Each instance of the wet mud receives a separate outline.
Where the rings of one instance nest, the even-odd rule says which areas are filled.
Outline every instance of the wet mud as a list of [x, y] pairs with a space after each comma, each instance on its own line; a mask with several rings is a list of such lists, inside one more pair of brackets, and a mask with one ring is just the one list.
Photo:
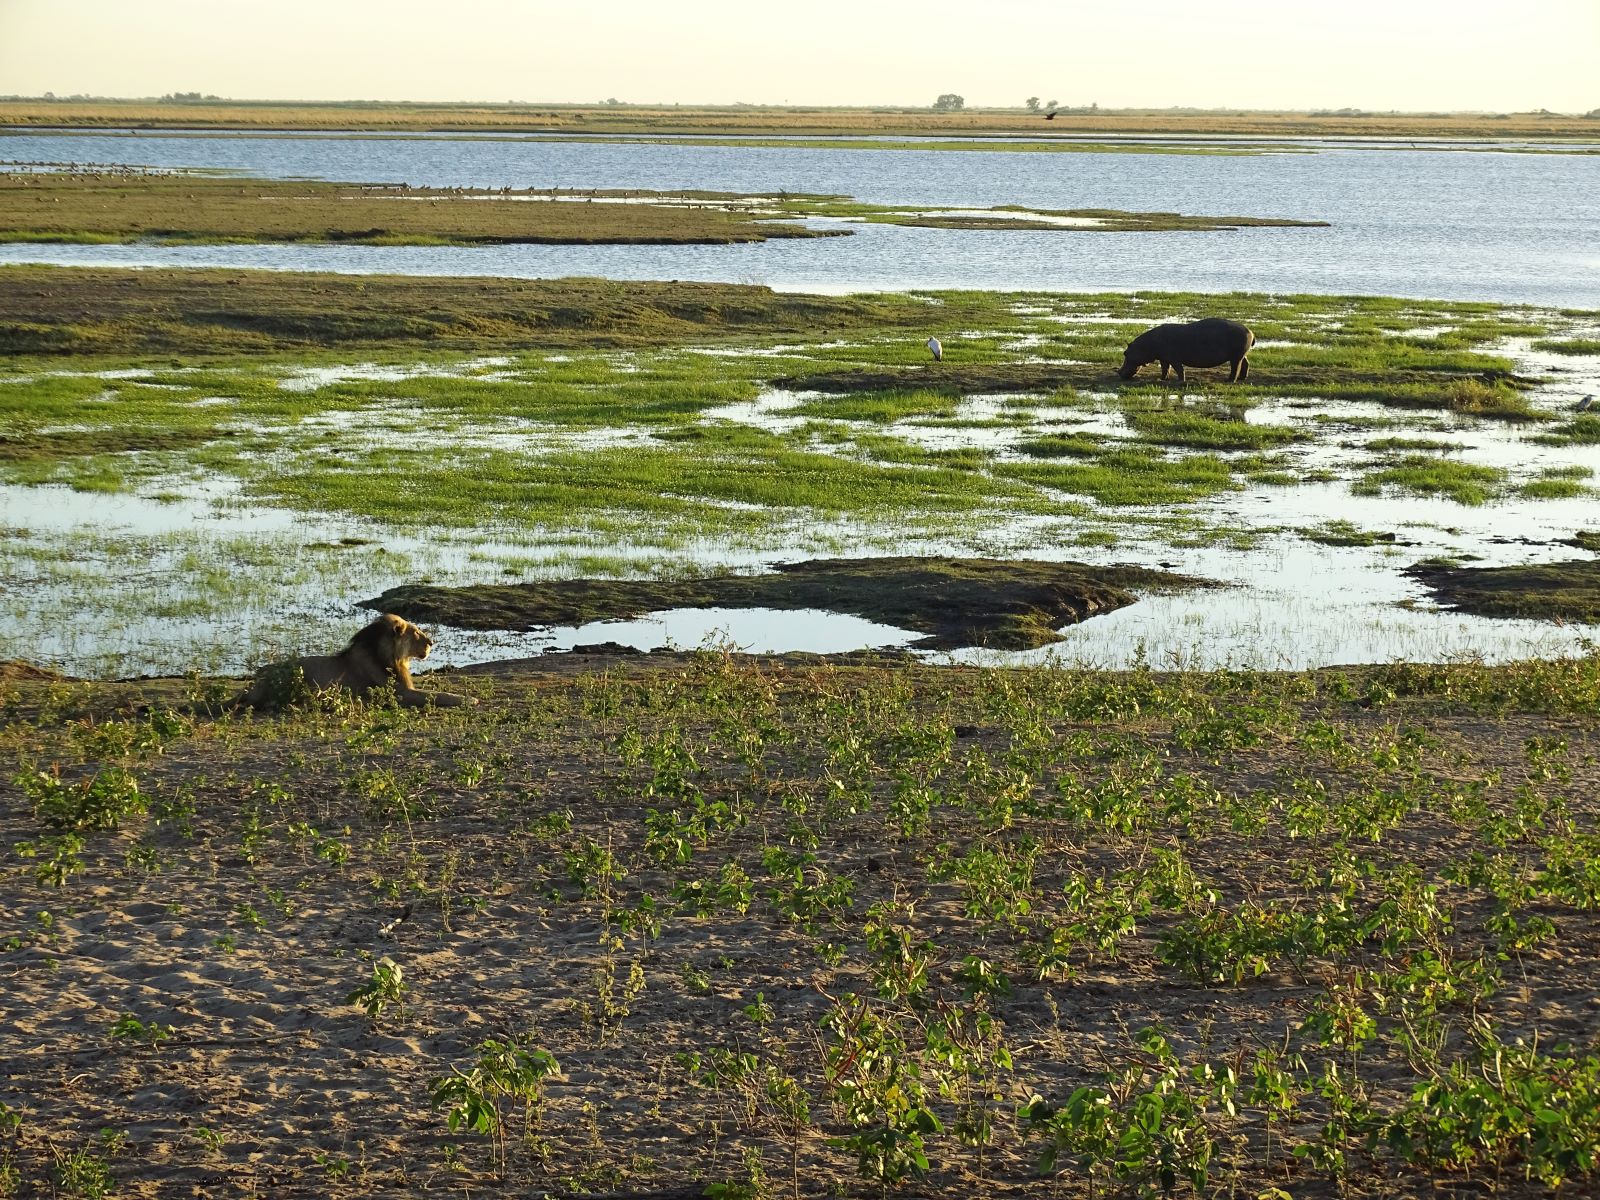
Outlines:
[[663, 609], [707, 607], [764, 607], [788, 610], [819, 609], [850, 614], [924, 634], [913, 646], [922, 649], [1029, 649], [1059, 641], [1058, 629], [1135, 603], [1135, 589], [1165, 591], [1210, 586], [1209, 581], [1135, 566], [1092, 567], [1081, 563], [899, 557], [874, 559], [816, 560], [779, 567], [775, 574], [725, 575], [679, 580], [572, 579], [454, 588], [414, 585], [393, 588], [362, 604], [420, 623], [440, 623], [463, 628], [521, 630], [634, 617]]
[[1443, 566], [1421, 563], [1406, 570], [1405, 574], [1423, 583], [1446, 608], [1481, 616], [1531, 618], [1567, 622], [1600, 623], [1600, 560], [1576, 560], [1533, 565], [1484, 568]]

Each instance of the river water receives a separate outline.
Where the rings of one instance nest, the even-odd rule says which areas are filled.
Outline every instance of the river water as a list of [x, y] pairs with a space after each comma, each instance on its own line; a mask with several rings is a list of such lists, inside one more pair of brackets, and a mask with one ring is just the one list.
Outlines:
[[1258, 291], [1393, 295], [1600, 308], [1600, 154], [1400, 148], [1303, 139], [1293, 151], [1231, 156], [1111, 152], [1045, 153], [1018, 141], [1005, 151], [936, 150], [911, 139], [898, 149], [497, 138], [0, 133], [0, 161], [129, 162], [154, 167], [222, 168], [264, 177], [454, 186], [838, 193], [869, 202], [936, 207], [1100, 208], [1327, 220], [1331, 228], [1272, 228], [1216, 233], [1122, 233], [940, 230], [856, 224], [854, 236], [721, 247], [606, 246], [388, 247], [318, 246], [0, 246], [0, 262], [201, 266], [542, 278], [573, 276], [739, 282], [818, 292], [928, 288], [1077, 291], [1120, 290]]

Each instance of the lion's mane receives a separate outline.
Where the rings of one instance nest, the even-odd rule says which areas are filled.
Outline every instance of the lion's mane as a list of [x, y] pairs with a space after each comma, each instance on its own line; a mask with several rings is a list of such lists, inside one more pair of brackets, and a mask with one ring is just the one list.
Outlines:
[[372, 690], [393, 687], [398, 702], [405, 707], [454, 706], [470, 702], [467, 698], [447, 693], [424, 693], [414, 686], [408, 661], [425, 659], [432, 650], [433, 640], [424, 630], [397, 616], [385, 613], [356, 633], [345, 648], [336, 655], [306, 657], [270, 665], [259, 671], [251, 687], [230, 703], [230, 707], [280, 708], [307, 695], [340, 688], [364, 699]]

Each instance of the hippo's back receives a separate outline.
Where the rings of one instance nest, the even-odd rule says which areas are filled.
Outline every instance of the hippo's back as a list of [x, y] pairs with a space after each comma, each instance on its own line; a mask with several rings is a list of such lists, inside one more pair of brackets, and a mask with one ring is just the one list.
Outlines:
[[1253, 332], [1242, 323], [1222, 318], [1205, 318], [1176, 328], [1182, 359], [1186, 365], [1205, 367], [1234, 361], [1247, 353], [1255, 341]]
[[1247, 351], [1255, 343], [1254, 333], [1242, 323], [1222, 318], [1205, 318], [1185, 326], [1197, 342]]

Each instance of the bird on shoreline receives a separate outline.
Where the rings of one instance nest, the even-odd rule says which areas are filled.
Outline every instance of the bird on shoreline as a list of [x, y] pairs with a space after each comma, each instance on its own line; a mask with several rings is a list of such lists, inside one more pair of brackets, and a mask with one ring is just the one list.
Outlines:
[[942, 361], [943, 351], [940, 341], [935, 337], [931, 337], [925, 342], [935, 361]]

